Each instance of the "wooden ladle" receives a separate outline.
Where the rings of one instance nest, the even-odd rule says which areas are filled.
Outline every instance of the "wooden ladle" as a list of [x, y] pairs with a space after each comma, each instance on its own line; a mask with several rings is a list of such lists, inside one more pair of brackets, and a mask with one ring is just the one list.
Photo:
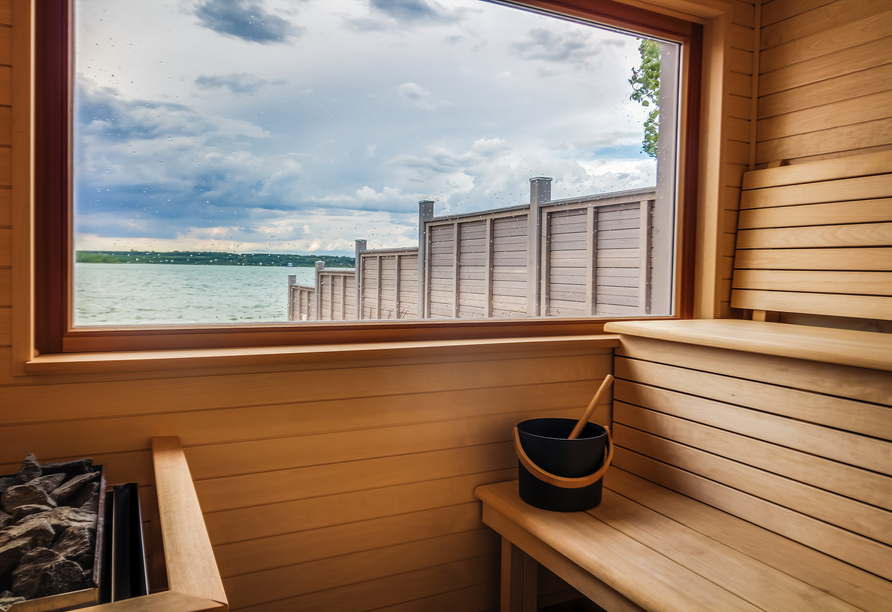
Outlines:
[[578, 437], [589, 420], [597, 405], [603, 396], [613, 383], [614, 377], [609, 373], [603, 381], [600, 387], [596, 393], [582, 416], [575, 426], [568, 438], [569, 440], [573, 440]]

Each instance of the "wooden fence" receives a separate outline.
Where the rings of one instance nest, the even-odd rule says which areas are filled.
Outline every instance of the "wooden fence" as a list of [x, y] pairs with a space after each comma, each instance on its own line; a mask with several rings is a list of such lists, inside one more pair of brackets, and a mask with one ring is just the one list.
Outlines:
[[365, 240], [356, 240], [356, 260], [359, 271], [326, 269], [317, 262], [315, 288], [290, 283], [289, 320], [328, 320], [433, 319], [547, 316], [636, 315], [651, 313], [655, 188], [651, 188], [551, 201], [549, 179], [533, 179], [530, 205], [442, 217], [432, 217], [432, 202], [421, 202], [419, 218], [419, 247], [368, 251]]

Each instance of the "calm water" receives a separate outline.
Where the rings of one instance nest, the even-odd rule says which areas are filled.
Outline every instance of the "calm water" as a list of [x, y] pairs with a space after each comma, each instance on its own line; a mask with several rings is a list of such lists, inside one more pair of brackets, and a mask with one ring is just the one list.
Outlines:
[[76, 263], [75, 268], [74, 323], [79, 326], [169, 324], [199, 324], [286, 321], [288, 274], [296, 274], [298, 283], [312, 285], [314, 281], [314, 269], [252, 266], [219, 266], [148, 264], [100, 264]]

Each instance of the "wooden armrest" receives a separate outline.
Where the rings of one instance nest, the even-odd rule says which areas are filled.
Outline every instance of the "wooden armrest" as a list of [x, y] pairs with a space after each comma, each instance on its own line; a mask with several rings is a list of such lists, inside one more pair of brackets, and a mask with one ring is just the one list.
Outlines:
[[178, 437], [157, 437], [152, 439], [152, 446], [156, 488], [169, 586], [169, 590], [218, 603], [228, 608], [228, 603], [189, 469]]
[[604, 327], [606, 332], [712, 347], [886, 371], [892, 371], [892, 335], [875, 332], [845, 330], [756, 321], [721, 319], [707, 320], [635, 321], [609, 323]]
[[157, 496], [168, 580], [169, 590], [131, 599], [84, 608], [83, 612], [227, 612], [229, 607], [189, 469], [178, 437], [157, 437], [152, 439], [152, 448]]

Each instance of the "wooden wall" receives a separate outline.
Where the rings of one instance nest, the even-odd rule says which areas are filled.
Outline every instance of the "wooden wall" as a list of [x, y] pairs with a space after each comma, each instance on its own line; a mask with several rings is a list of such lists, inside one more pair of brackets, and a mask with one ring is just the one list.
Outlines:
[[[716, 219], [709, 211], [699, 222], [703, 228], [701, 235], [707, 235], [702, 244], [711, 244], [715, 240], [715, 256], [714, 286], [707, 281], [700, 286], [702, 305], [697, 314], [706, 318], [726, 318], [732, 315], [729, 303], [738, 210], [743, 173], [749, 170], [753, 112], [753, 78], [756, 13], [756, 0], [732, 0], [732, 9], [727, 17], [731, 22], [728, 36], [720, 42], [705, 40], [704, 53], [724, 53], [724, 80], [721, 111], [723, 127], [720, 138], [722, 155], [717, 193], [719, 200]], [[711, 74], [705, 73], [703, 87], [711, 87]], [[712, 258], [708, 250], [702, 253], [711, 262]], [[713, 225], [716, 231], [716, 239], [711, 238]], [[715, 305], [710, 300], [711, 295], [715, 295]], [[710, 138], [707, 133], [700, 138]]]
[[794, 163], [892, 148], [892, 4], [887, 0], [772, 0], [763, 4], [760, 43], [760, 62], [757, 163], [762, 164], [777, 160], [787, 160]]
[[[2, 445], [0, 449], [0, 474], [13, 472], [29, 451], [42, 461], [87, 456], [108, 466], [109, 482], [135, 481], [143, 485], [154, 588], [163, 587], [163, 570], [154, 518], [153, 477], [149, 452], [151, 436], [176, 435], [182, 439], [232, 609], [264, 610], [368, 610], [392, 606], [400, 610], [486, 610], [497, 606], [498, 539], [481, 524], [473, 490], [478, 484], [514, 479], [516, 460], [509, 442], [511, 425], [537, 415], [573, 416], [579, 413], [612, 365], [612, 349], [483, 353], [394, 361], [343, 362], [305, 366], [177, 373], [125, 378], [107, 376], [0, 379]], [[605, 405], [598, 418], [610, 418]], [[10, 349], [1, 348], [4, 363]], [[8, 330], [0, 343], [9, 344]]]
[[[184, 444], [231, 605], [235, 610], [488, 610], [498, 606], [498, 540], [482, 525], [473, 492], [476, 485], [514, 478], [516, 461], [509, 443], [510, 427], [525, 418], [541, 415], [577, 415], [612, 366], [612, 349], [470, 351], [449, 356], [261, 367], [225, 368], [118, 375], [106, 374], [29, 377], [11, 377], [11, 265], [10, 144], [11, 0], [0, 0], [0, 474], [14, 472], [26, 454], [33, 451], [41, 461], [87, 456], [107, 466], [109, 483], [137, 481], [142, 487], [153, 589], [164, 589], [164, 569], [156, 518], [149, 439], [154, 436], [179, 436]], [[606, 404], [599, 416], [608, 419]]]

